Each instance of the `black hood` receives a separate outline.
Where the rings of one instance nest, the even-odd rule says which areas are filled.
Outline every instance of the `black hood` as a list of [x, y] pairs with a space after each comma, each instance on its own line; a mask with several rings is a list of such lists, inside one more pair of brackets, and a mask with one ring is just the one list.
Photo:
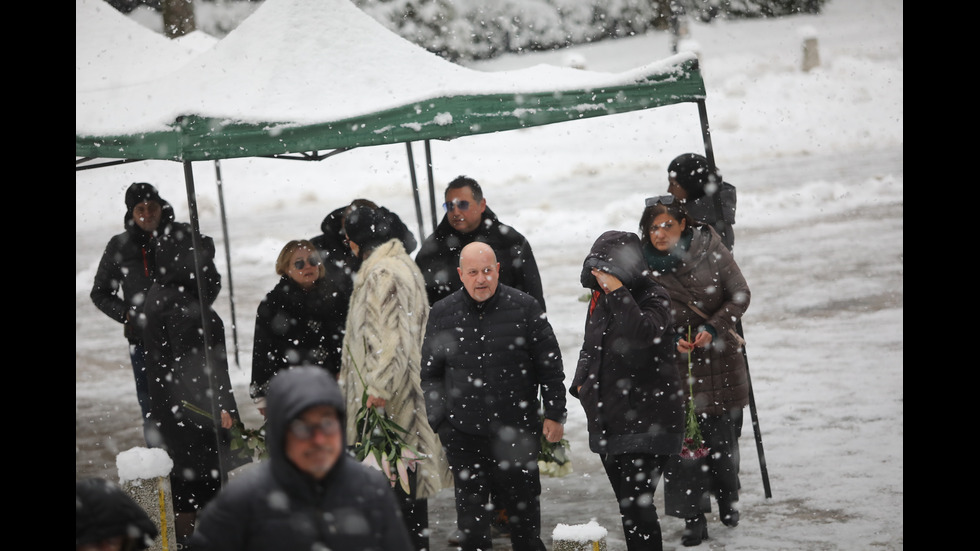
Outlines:
[[[325, 405], [336, 408], [342, 432], [346, 432], [346, 412], [345, 401], [338, 384], [331, 374], [321, 367], [308, 365], [286, 369], [279, 372], [271, 379], [266, 399], [267, 405], [266, 440], [268, 450], [274, 471], [286, 468], [289, 462], [285, 454], [285, 435], [289, 423], [307, 409], [314, 406]], [[346, 442], [346, 435], [342, 434], [341, 442]]]
[[158, 230], [163, 230], [175, 221], [175, 217], [172, 205], [161, 197], [155, 187], [147, 183], [133, 183], [127, 190], [125, 196], [126, 212], [124, 216], [124, 226], [128, 231], [132, 228], [142, 232], [133, 220], [133, 210], [137, 203], [147, 201], [155, 201], [159, 203], [161, 207], [161, 219]]
[[584, 261], [580, 279], [582, 286], [596, 291], [600, 289], [595, 277], [591, 273], [592, 268], [608, 272], [620, 280], [629, 290], [633, 291], [636, 285], [646, 280], [645, 274], [647, 266], [643, 256], [639, 238], [635, 233], [611, 230], [605, 232], [596, 240]]
[[158, 530], [145, 511], [119, 486], [109, 481], [97, 477], [76, 481], [76, 546], [86, 545], [96, 543], [112, 537], [128, 535], [136, 540], [134, 549], [146, 549], [151, 546], [158, 534]]
[[374, 208], [366, 207], [359, 207], [351, 211], [347, 216], [345, 224], [347, 237], [361, 248], [361, 257], [366, 252], [394, 238], [400, 239], [407, 253], [413, 251], [417, 245], [415, 237], [396, 214], [383, 207]]

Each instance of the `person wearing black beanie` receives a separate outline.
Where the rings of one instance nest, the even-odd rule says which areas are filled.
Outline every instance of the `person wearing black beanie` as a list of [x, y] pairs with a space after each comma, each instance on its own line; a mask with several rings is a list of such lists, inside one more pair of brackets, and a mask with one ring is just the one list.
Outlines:
[[382, 207], [377, 208], [365, 207], [355, 207], [347, 214], [344, 224], [346, 235], [352, 251], [361, 262], [371, 250], [395, 237], [393, 230], [394, 226], [391, 213]]
[[165, 233], [175, 221], [173, 207], [161, 197], [157, 189], [149, 183], [138, 182], [130, 185], [125, 194], [124, 231], [111, 238], [106, 246], [95, 275], [90, 297], [96, 307], [112, 319], [123, 325], [124, 335], [128, 342], [138, 399], [145, 428], [149, 421], [150, 411], [148, 385], [145, 370], [145, 350], [143, 336], [145, 317], [143, 313], [146, 293], [153, 281], [156, 265], [153, 242], [156, 236]]
[[674, 158], [668, 166], [668, 187], [667, 192], [683, 202], [688, 213], [696, 223], [711, 226], [717, 231], [726, 247], [730, 252], [734, 245], [734, 230], [736, 203], [736, 191], [733, 185], [724, 181], [717, 167], [713, 167], [704, 156], [694, 153], [684, 153]]

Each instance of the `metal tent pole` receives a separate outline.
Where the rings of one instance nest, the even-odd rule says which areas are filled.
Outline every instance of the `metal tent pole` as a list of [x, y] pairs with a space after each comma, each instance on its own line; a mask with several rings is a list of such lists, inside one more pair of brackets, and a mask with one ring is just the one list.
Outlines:
[[239, 350], [237, 334], [237, 328], [235, 304], [235, 297], [232, 278], [232, 267], [230, 251], [230, 241], [228, 231], [226, 213], [223, 192], [223, 185], [220, 168], [220, 161], [216, 159], [214, 162], [216, 175], [216, 180], [219, 202], [223, 236], [224, 240], [227, 269], [227, 278], [229, 294], [232, 329], [235, 361], [239, 368], [243, 369], [239, 360]]
[[[429, 187], [430, 205], [432, 228], [433, 234], [438, 224], [435, 190], [434, 185], [433, 167], [430, 140], [426, 139], [425, 144], [426, 162], [428, 185]], [[425, 235], [419, 237], [421, 242]]]
[[[745, 346], [743, 344], [742, 353], [746, 368], [746, 372], [749, 394], [749, 402], [750, 412], [754, 434], [760, 464], [760, 468], [766, 498], [772, 498], [770, 483], [758, 415], [749, 368], [749, 363]], [[701, 99], [697, 101], [705, 150], [705, 156], [712, 173], [716, 168], [710, 136], [705, 100]], [[720, 197], [721, 193], [714, 193], [715, 214], [717, 220], [723, 216]], [[740, 337], [745, 338], [741, 319], [736, 323], [736, 330]]]
[[409, 169], [413, 192], [413, 195], [420, 235], [420, 241], [424, 233], [422, 211], [416, 174], [415, 171], [414, 157], [411, 142], [406, 142]]
[[211, 399], [211, 410], [216, 447], [218, 452], [220, 481], [222, 487], [226, 484], [228, 477], [225, 467], [224, 453], [221, 445], [219, 429], [221, 421], [221, 413], [217, 401], [217, 385], [212, 347], [207, 342], [208, 338], [211, 333], [211, 325], [208, 313], [210, 306], [205, 304], [204, 280], [200, 255], [203, 246], [201, 238], [192, 165], [191, 161], [183, 161], [189, 211], [192, 228], [192, 236], [193, 254], [195, 262], [195, 275], [200, 306], [206, 368]]

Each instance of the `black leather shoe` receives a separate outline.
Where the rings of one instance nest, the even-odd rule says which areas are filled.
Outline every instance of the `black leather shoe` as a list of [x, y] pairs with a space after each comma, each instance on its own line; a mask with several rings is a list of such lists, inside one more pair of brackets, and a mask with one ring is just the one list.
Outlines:
[[737, 502], [732, 502], [721, 500], [718, 501], [719, 508], [719, 515], [722, 523], [726, 526], [734, 528], [739, 524], [739, 512], [737, 508]]
[[708, 539], [707, 522], [704, 514], [699, 514], [697, 517], [685, 519], [685, 529], [682, 534], [681, 542], [683, 546], [688, 547], [696, 546], [701, 544], [703, 540]]

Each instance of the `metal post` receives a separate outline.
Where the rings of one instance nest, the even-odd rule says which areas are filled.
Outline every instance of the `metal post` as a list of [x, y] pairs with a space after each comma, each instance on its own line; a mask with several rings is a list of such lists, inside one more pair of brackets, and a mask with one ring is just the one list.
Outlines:
[[[760, 465], [760, 470], [763, 481], [765, 496], [767, 498], [771, 498], [772, 494], [764, 450], [753, 388], [750, 375], [748, 359], [744, 344], [742, 348], [743, 357], [745, 362], [746, 374], [749, 391], [749, 407]], [[740, 336], [744, 338], [744, 334], [741, 319], [736, 323], [736, 330]]]
[[219, 462], [220, 483], [222, 487], [226, 484], [228, 477], [225, 467], [225, 459], [219, 431], [221, 420], [221, 413], [216, 399], [218, 387], [216, 378], [212, 347], [206, 342], [211, 334], [211, 325], [208, 313], [211, 305], [205, 304], [204, 279], [200, 254], [202, 246], [192, 166], [191, 161], [183, 161], [189, 211], [192, 228], [192, 241], [195, 264], [195, 275], [200, 306], [205, 356], [206, 368], [211, 399], [211, 410], [215, 439]]
[[[438, 223], [436, 201], [434, 184], [433, 165], [431, 151], [430, 140], [426, 139], [425, 142], [426, 164], [430, 199], [430, 207], [432, 222], [432, 230], [434, 234]], [[420, 242], [424, 237], [424, 235], [420, 237]]]
[[714, 159], [707, 113], [706, 108], [706, 103], [704, 99], [699, 99], [697, 102], [705, 151], [705, 156], [709, 164], [709, 166], [713, 171], [715, 168], [715, 163]]
[[[749, 369], [749, 363], [745, 346], [743, 344], [742, 351], [745, 364], [747, 381], [749, 393], [749, 407], [760, 465], [760, 469], [766, 498], [772, 498], [770, 483], [763, 445], [761, 431]], [[705, 101], [703, 99], [697, 101], [705, 149], [705, 156], [712, 172], [717, 171], [712, 148]], [[723, 217], [719, 188], [714, 195], [715, 219], [720, 221]], [[736, 323], [736, 332], [744, 339], [744, 335], [741, 318]]]
[[415, 205], [420, 235], [420, 241], [424, 235], [424, 230], [422, 214], [422, 210], [420, 202], [419, 192], [415, 170], [414, 157], [411, 142], [406, 142], [409, 169], [412, 186]]
[[216, 176], [216, 180], [219, 202], [227, 268], [227, 281], [229, 294], [232, 334], [233, 334], [234, 354], [236, 365], [243, 370], [239, 360], [239, 349], [237, 335], [237, 329], [235, 305], [235, 298], [232, 279], [232, 267], [230, 251], [230, 242], [227, 225], [226, 212], [223, 194], [223, 185], [220, 168], [220, 160], [214, 160]]

